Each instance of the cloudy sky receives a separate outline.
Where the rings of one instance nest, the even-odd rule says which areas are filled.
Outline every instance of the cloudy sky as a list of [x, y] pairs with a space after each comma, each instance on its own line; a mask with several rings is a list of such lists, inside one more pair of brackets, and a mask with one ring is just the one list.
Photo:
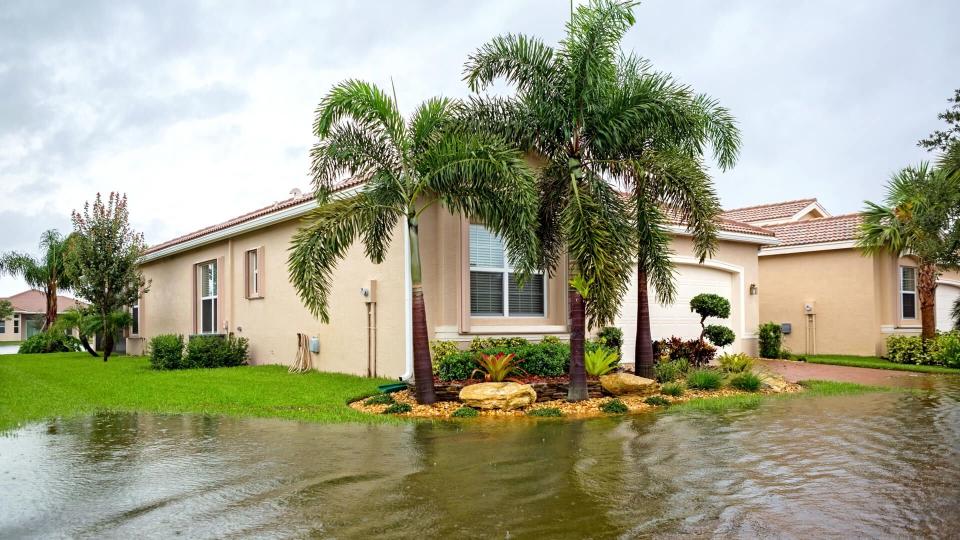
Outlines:
[[[350, 76], [389, 85], [392, 76], [404, 112], [431, 95], [465, 96], [461, 73], [466, 55], [492, 36], [507, 32], [530, 33], [556, 43], [569, 13], [569, 0], [412, 2], [215, 1], [162, 2], [4, 0], [0, 10], [0, 250], [34, 250], [40, 232], [48, 227], [69, 231], [69, 213], [99, 192], [127, 192], [135, 225], [152, 244], [287, 197], [292, 188], [306, 189], [312, 115], [319, 98], [335, 83]], [[856, 211], [864, 199], [880, 197], [884, 181], [894, 169], [929, 157], [915, 142], [939, 126], [936, 116], [960, 82], [960, 3], [953, 1], [654, 1], [637, 8], [638, 22], [623, 44], [688, 84], [719, 99], [739, 120], [745, 145], [734, 170], [715, 176], [718, 190], [727, 208], [815, 195], [833, 213]], [[0, 277], [0, 296], [21, 291], [23, 283]]]

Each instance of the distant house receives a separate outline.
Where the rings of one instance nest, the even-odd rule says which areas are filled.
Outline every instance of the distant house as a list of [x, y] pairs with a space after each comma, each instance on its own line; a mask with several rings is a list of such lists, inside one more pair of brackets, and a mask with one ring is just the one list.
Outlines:
[[[43, 326], [46, 310], [46, 297], [42, 292], [35, 290], [28, 290], [1, 300], [9, 300], [14, 309], [14, 314], [10, 319], [0, 320], [0, 342], [21, 341], [26, 339], [39, 332]], [[59, 294], [57, 304], [59, 313], [82, 304], [76, 300]]]
[[[779, 244], [762, 247], [759, 253], [760, 293], [760, 319], [789, 325], [789, 333], [784, 336], [784, 345], [794, 353], [817, 354], [883, 355], [886, 337], [893, 334], [920, 335], [920, 308], [917, 293], [917, 261], [911, 256], [898, 257], [891, 255], [864, 256], [855, 246], [855, 237], [862, 219], [859, 213], [832, 216], [814, 199], [803, 199], [725, 211], [724, 217], [764, 227], [776, 234]], [[936, 321], [938, 330], [950, 330], [949, 309], [960, 294], [960, 272], [943, 272], [938, 279], [936, 295]]]

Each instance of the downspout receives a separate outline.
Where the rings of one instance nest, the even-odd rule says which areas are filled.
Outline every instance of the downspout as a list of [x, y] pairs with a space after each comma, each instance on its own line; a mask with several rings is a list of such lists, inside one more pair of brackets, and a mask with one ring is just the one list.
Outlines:
[[402, 381], [407, 381], [413, 377], [413, 342], [412, 307], [412, 278], [410, 264], [410, 246], [409, 227], [406, 218], [404, 218], [403, 234], [404, 250], [404, 286], [405, 290], [404, 295], [404, 308], [405, 355], [405, 372], [398, 378]]

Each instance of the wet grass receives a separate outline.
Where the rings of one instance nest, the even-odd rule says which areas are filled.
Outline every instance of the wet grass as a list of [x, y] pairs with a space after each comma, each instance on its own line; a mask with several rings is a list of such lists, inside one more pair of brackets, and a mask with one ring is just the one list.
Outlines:
[[230, 368], [165, 371], [154, 371], [143, 357], [112, 357], [107, 364], [84, 353], [63, 353], [40, 355], [0, 355], [0, 431], [47, 418], [85, 415], [100, 411], [207, 414], [256, 417], [268, 417], [328, 423], [397, 423], [402, 421], [388, 415], [380, 416], [361, 413], [346, 406], [349, 401], [376, 394], [378, 385], [396, 381], [329, 373], [289, 374], [285, 366], [246, 366]]
[[813, 397], [824, 396], [853, 395], [873, 392], [894, 391], [890, 388], [845, 382], [810, 380], [799, 382], [806, 390], [800, 393], [767, 395], [763, 394], [742, 394], [709, 398], [699, 398], [678, 404], [670, 408], [670, 412], [681, 411], [699, 411], [722, 412], [730, 410], [755, 408], [764, 401], [772, 399], [788, 399], [796, 397]]
[[956, 374], [960, 375], [960, 369], [952, 368], [941, 366], [906, 364], [900, 364], [876, 357], [851, 356], [843, 355], [816, 355], [806, 357], [808, 363], [836, 365], [851, 367], [856, 367], [927, 373], [942, 374]]

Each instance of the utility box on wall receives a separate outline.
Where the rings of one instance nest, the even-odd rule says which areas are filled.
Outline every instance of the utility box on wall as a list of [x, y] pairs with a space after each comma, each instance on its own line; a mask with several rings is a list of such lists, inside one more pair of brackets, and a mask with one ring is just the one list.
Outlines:
[[319, 341], [319, 337], [311, 337], [309, 340], [309, 349], [311, 353], [319, 353], [319, 347], [320, 349]]
[[792, 323], [781, 323], [781, 333], [785, 335], [787, 335], [791, 334], [792, 330]]

